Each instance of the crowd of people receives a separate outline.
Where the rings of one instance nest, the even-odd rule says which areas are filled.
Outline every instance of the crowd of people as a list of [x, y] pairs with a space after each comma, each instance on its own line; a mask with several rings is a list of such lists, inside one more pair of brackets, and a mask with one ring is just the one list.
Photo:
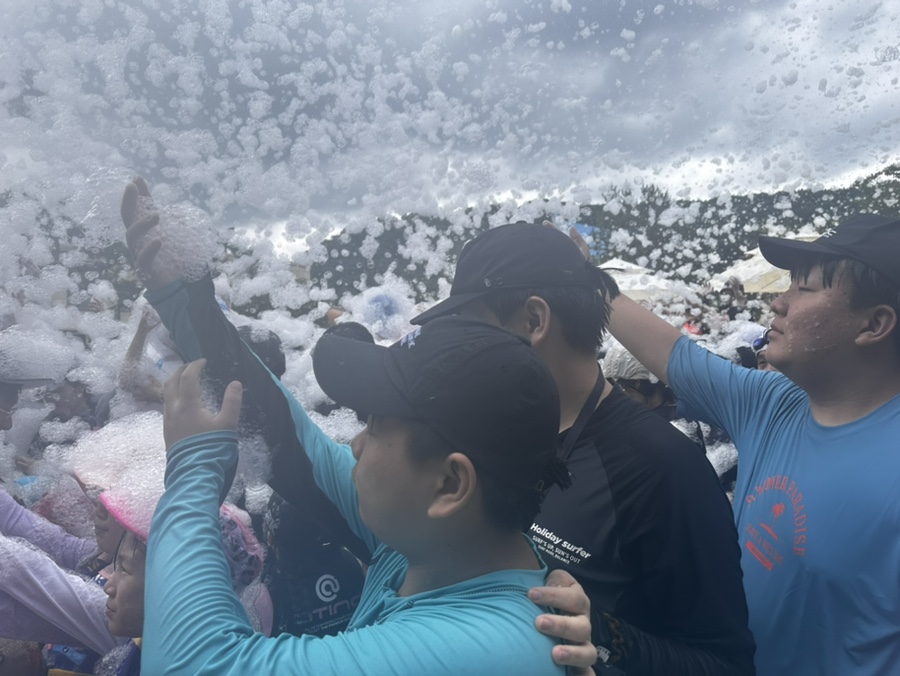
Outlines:
[[[900, 667], [900, 542], [899, 467], [891, 453], [900, 432], [900, 219], [864, 214], [849, 218], [814, 242], [761, 238], [762, 255], [791, 274], [791, 288], [772, 303], [769, 330], [727, 314], [740, 337], [718, 351], [625, 296], [609, 273], [593, 265], [578, 232], [563, 233], [550, 224], [512, 223], [485, 232], [463, 247], [447, 298], [405, 321], [415, 327], [396, 341], [370, 329], [362, 313], [335, 313], [309, 360], [315, 379], [334, 404], [309, 412], [284, 382], [285, 354], [277, 335], [262, 326], [239, 321], [216, 291], [211, 271], [188, 279], [160, 261], [159, 217], [145, 181], [136, 178], [124, 191], [121, 216], [146, 301], [114, 386], [133, 401], [126, 413], [109, 405], [116, 393], [90, 393], [69, 363], [52, 378], [20, 348], [28, 337], [15, 326], [0, 333], [0, 430], [12, 432], [20, 393], [29, 392], [52, 421], [80, 420], [74, 438], [55, 443], [27, 434], [14, 467], [3, 466], [0, 491], [0, 673], [202, 674], [251, 673], [589, 673], [639, 675], [891, 674]], [[350, 415], [358, 432], [347, 444], [333, 439], [314, 421]], [[247, 456], [263, 455], [270, 472], [251, 477]]]

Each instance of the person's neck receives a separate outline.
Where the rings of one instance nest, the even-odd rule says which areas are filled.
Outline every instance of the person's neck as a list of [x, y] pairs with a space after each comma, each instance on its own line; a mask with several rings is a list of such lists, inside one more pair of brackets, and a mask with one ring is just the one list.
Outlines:
[[515, 569], [540, 570], [541, 564], [522, 532], [504, 531], [488, 528], [479, 534], [472, 532], [468, 536], [450, 540], [437, 547], [429, 547], [426, 553], [420, 556], [408, 556], [409, 565], [405, 579], [398, 590], [398, 596], [408, 596], [448, 586], [497, 571]]
[[878, 409], [900, 393], [900, 369], [887, 369], [857, 364], [850, 368], [844, 369], [841, 377], [824, 378], [804, 384], [798, 383], [808, 393], [811, 415], [819, 424], [830, 427], [851, 423], [868, 415]]
[[[599, 378], [604, 378], [599, 363], [593, 355], [574, 351], [565, 346], [541, 355], [553, 375], [559, 391], [561, 408], [560, 423], [560, 432], [569, 429], [574, 423], [585, 404]], [[613, 385], [604, 379], [602, 392], [597, 406], [613, 391]]]

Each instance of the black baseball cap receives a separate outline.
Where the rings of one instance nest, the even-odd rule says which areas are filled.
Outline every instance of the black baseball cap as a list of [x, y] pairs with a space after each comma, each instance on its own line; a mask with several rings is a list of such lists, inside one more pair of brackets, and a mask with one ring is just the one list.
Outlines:
[[566, 234], [552, 227], [519, 221], [492, 229], [469, 241], [464, 247], [459, 257], [449, 297], [412, 319], [411, 324], [424, 324], [437, 317], [457, 312], [462, 306], [495, 290], [509, 288], [541, 288], [551, 286], [584, 286], [605, 291], [615, 297], [617, 288], [612, 278], [585, 259], [578, 247]]
[[568, 485], [568, 474], [556, 451], [560, 411], [559, 394], [552, 375], [528, 342], [509, 331], [473, 318], [455, 316], [439, 318], [413, 331], [388, 348], [339, 334], [323, 335], [313, 351], [313, 370], [323, 391], [341, 405], [377, 416], [421, 421], [483, 469], [511, 484], [543, 491], [552, 484]]
[[765, 259], [778, 268], [791, 270], [810, 258], [825, 255], [858, 261], [877, 271], [896, 285], [900, 285], [900, 218], [882, 216], [874, 214], [859, 214], [849, 218], [817, 239], [811, 242], [762, 236], [759, 241], [760, 250]]

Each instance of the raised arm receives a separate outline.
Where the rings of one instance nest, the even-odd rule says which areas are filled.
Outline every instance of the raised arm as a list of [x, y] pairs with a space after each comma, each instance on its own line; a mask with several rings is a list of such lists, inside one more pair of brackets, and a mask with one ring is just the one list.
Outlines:
[[272, 472], [271, 487], [307, 517], [310, 531], [347, 548], [359, 559], [368, 562], [371, 555], [368, 545], [358, 537], [332, 502], [316, 484], [307, 451], [298, 435], [291, 412], [292, 400], [284, 389], [241, 339], [215, 300], [213, 284], [208, 274], [190, 283], [168, 276], [163, 266], [157, 265], [156, 256], [161, 246], [159, 239], [153, 236], [158, 217], [145, 182], [138, 178], [127, 186], [123, 197], [121, 211], [126, 230], [126, 239], [140, 279], [146, 284], [148, 298], [173, 338], [184, 361], [206, 358], [208, 374], [222, 386], [233, 380], [242, 381], [245, 391], [245, 415], [251, 427], [262, 433], [271, 452]]
[[[667, 370], [668, 361], [675, 343], [681, 335], [680, 331], [621, 292], [611, 304], [611, 315], [608, 327], [611, 334], [646, 367], [661, 380], [668, 385]], [[568, 233], [587, 261], [591, 259], [590, 247], [575, 227], [570, 227]], [[556, 227], [551, 221], [543, 221], [546, 227]]]
[[79, 538], [66, 532], [63, 528], [47, 520], [16, 502], [7, 492], [0, 490], [0, 532], [4, 536], [21, 538], [27, 540], [50, 556], [59, 566], [74, 571], [78, 564], [97, 550], [96, 541], [88, 538]]
[[680, 331], [627, 296], [620, 294], [611, 304], [611, 315], [608, 329], [611, 334], [646, 367], [662, 381], [668, 384], [667, 367], [672, 350], [676, 342], [682, 335]]
[[[162, 403], [162, 383], [150, 374], [142, 374], [140, 362], [143, 355], [147, 337], [154, 325], [155, 311], [149, 306], [144, 306], [140, 320], [119, 371], [118, 380], [118, 385], [121, 389], [130, 392], [143, 401], [155, 403]], [[155, 318], [155, 323], [159, 324], [159, 319]]]

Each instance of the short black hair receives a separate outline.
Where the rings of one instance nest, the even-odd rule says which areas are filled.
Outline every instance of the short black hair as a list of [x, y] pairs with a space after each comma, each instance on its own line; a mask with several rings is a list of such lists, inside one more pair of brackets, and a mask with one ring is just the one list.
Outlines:
[[[517, 486], [484, 469], [476, 458], [466, 454], [475, 468], [480, 485], [486, 519], [494, 526], [502, 530], [513, 531], [528, 531], [539, 512], [544, 494], [533, 488]], [[408, 448], [413, 459], [422, 462], [435, 457], [445, 457], [451, 453], [465, 451], [454, 447], [429, 426], [423, 422], [415, 420], [404, 420], [408, 425]]]
[[537, 288], [499, 289], [484, 296], [484, 301], [503, 325], [525, 304], [529, 297], [536, 296], [544, 300], [561, 324], [564, 338], [572, 348], [584, 353], [596, 354], [602, 343], [610, 317], [610, 304], [619, 294], [618, 286], [609, 274], [597, 269], [597, 289], [586, 286], [552, 286]]
[[[850, 295], [849, 304], [851, 309], [858, 310], [879, 305], [887, 305], [894, 309], [900, 322], [900, 287], [881, 273], [859, 261], [838, 256], [823, 255], [810, 257], [790, 271], [792, 281], [807, 279], [814, 268], [821, 266], [823, 285], [829, 287], [841, 280], [846, 280]], [[896, 355], [900, 358], [900, 327], [895, 327], [892, 336]]]

